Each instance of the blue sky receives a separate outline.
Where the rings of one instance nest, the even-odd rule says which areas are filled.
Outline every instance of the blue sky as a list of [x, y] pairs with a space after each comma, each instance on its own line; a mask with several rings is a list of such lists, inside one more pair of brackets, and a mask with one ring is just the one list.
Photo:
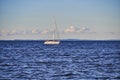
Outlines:
[[98, 39], [102, 40], [109, 39], [120, 39], [120, 13], [120, 0], [0, 0], [0, 39], [2, 40], [6, 40], [11, 39], [9, 40], [20, 39], [47, 39], [51, 38], [51, 34], [53, 22], [53, 16], [55, 16], [59, 30], [60, 38], [63, 39], [69, 39], [67, 38], [74, 39]]

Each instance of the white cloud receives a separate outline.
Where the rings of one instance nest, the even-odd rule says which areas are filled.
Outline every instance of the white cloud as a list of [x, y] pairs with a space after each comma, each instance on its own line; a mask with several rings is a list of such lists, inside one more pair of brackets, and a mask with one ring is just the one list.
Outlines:
[[0, 30], [0, 36], [5, 36], [10, 34], [10, 31], [6, 30]]
[[50, 31], [48, 29], [44, 29], [46, 30], [41, 31], [41, 34], [48, 34]]
[[10, 31], [6, 34], [9, 35], [23, 35], [27, 33], [25, 32], [27, 31], [23, 30], [14, 29]]
[[63, 31], [66, 33], [74, 33], [76, 30], [77, 29], [73, 26], [71, 26], [67, 28]]
[[[26, 30], [22, 29], [23, 30], [19, 29], [14, 29], [12, 30], [0, 30], [0, 36], [6, 36], [19, 35], [25, 35], [38, 34], [42, 34], [40, 35], [47, 34], [51, 34], [53, 30], [51, 29], [47, 29], [40, 31], [39, 29], [35, 29], [29, 30], [30, 29]], [[79, 33], [84, 32], [89, 30], [89, 29], [85, 27], [79, 28], [72, 26], [71, 26], [67, 28], [62, 32], [67, 33]]]
[[85, 27], [79, 28], [72, 26], [69, 27], [64, 30], [64, 33], [80, 33], [89, 31], [89, 29]]
[[1, 30], [0, 32], [0, 36], [6, 36], [17, 35], [21, 35], [26, 34], [26, 31], [24, 30], [12, 29], [14, 30]]
[[17, 34], [17, 30], [15, 29], [11, 31], [10, 30], [9, 35], [13, 35]]
[[54, 29], [44, 29], [46, 30], [42, 30], [40, 34], [52, 34]]
[[33, 29], [31, 32], [33, 33], [31, 34], [37, 34], [41, 32], [37, 29]]
[[35, 33], [36, 33], [36, 29], [34, 29], [30, 32]]

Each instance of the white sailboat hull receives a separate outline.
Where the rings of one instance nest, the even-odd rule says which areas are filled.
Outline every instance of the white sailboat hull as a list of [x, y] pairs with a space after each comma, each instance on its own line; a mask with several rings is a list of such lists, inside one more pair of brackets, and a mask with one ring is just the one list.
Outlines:
[[60, 41], [45, 41], [44, 44], [60, 44]]

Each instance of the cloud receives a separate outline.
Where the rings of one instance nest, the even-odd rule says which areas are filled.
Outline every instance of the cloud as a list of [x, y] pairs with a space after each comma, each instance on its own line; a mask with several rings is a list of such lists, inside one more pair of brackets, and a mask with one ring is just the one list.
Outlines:
[[40, 33], [40, 30], [36, 29], [35, 29], [31, 30], [32, 35], [33, 34], [37, 34]]
[[27, 33], [25, 32], [27, 31], [23, 30], [14, 29], [10, 31], [6, 34], [9, 35], [23, 35]]
[[9, 34], [12, 35], [17, 34], [16, 28], [15, 30], [10, 31]]
[[0, 30], [0, 36], [7, 36], [20, 35], [30, 35], [35, 34], [33, 35], [38, 34], [51, 34], [52, 31], [47, 29], [39, 31], [41, 30], [38, 29], [26, 30], [14, 29], [12, 30]]
[[64, 33], [81, 33], [89, 31], [89, 29], [85, 27], [80, 28], [72, 26], [69, 27], [64, 30]]
[[63, 31], [66, 33], [72, 33], [76, 32], [76, 28], [73, 26], [71, 26], [67, 28]]
[[1, 30], [0, 32], [0, 36], [8, 36], [17, 35], [21, 35], [26, 34], [26, 31], [24, 30], [20, 30], [14, 29], [12, 30]]
[[[35, 29], [29, 30], [31, 29], [26, 30], [22, 29], [15, 29], [11, 30], [0, 30], [0, 36], [6, 36], [19, 35], [25, 35], [38, 34], [42, 34], [40, 35], [47, 34], [51, 34], [53, 31], [53, 29], [48, 29], [42, 30], [40, 31], [39, 29]], [[89, 31], [89, 29], [85, 27], [79, 28], [72, 26], [71, 26], [67, 28], [62, 32], [67, 33], [79, 33]]]
[[15, 31], [5, 30], [0, 30], [0, 36], [4, 36], [13, 34], [14, 32], [15, 34]]
[[48, 34], [50, 31], [48, 29], [44, 29], [46, 30], [41, 31], [41, 34]]
[[80, 28], [79, 27], [76, 31], [77, 33], [81, 33], [88, 32], [90, 30], [88, 28], [84, 27]]

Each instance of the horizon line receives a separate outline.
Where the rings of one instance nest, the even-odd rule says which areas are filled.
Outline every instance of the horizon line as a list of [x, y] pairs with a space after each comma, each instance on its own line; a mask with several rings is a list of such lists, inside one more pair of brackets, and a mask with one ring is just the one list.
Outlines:
[[[120, 39], [71, 39], [67, 38], [69, 39], [60, 39], [60, 41], [64, 40], [73, 41], [80, 41], [87, 40], [90, 41], [88, 40], [95, 41], [93, 40], [98, 41], [120, 41]], [[10, 39], [0, 39], [0, 41], [28, 41], [26, 40], [31, 41], [38, 41], [49, 40], [47, 39], [12, 39], [14, 40]]]

